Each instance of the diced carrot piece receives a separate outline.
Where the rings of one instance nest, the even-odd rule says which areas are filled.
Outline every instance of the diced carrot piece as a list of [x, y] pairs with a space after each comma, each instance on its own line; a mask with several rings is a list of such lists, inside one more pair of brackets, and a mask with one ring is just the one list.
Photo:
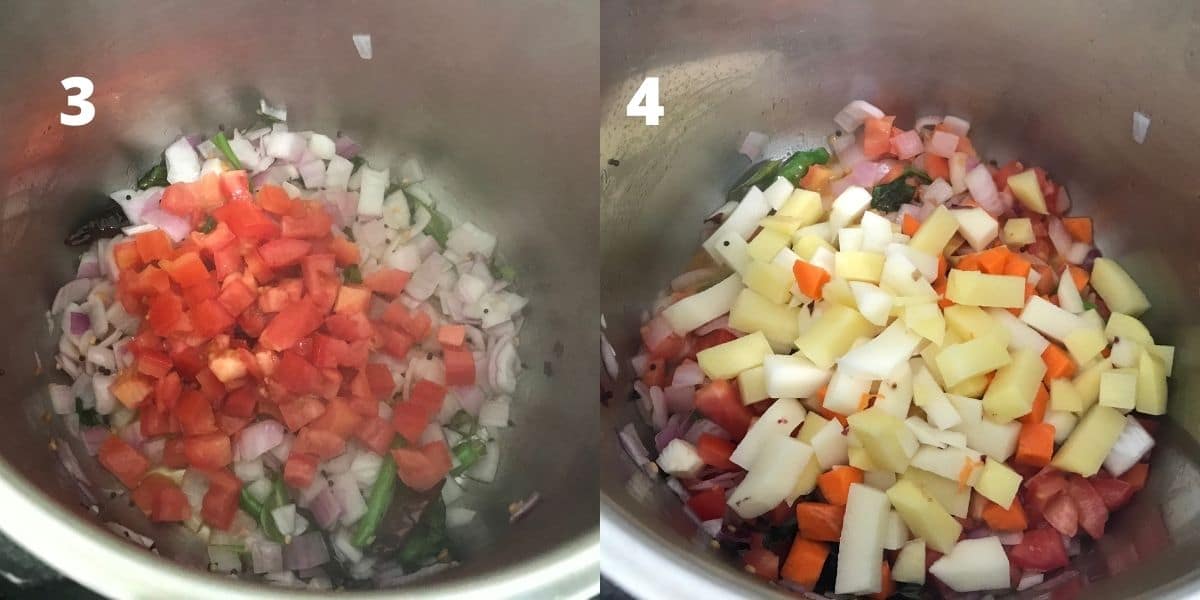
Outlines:
[[910, 236], [914, 235], [920, 226], [920, 222], [910, 214], [906, 213], [903, 217], [901, 225], [901, 230], [903, 234]]
[[462, 325], [443, 325], [439, 327], [437, 334], [437, 341], [443, 346], [450, 346], [454, 347], [461, 346], [465, 340], [465, 327]]
[[969, 271], [978, 271], [982, 270], [979, 253], [962, 255], [954, 268], [958, 270]]
[[940, 178], [946, 181], [950, 179], [948, 159], [928, 153], [923, 154], [926, 172], [931, 178], [936, 179]]
[[782, 578], [802, 586], [810, 590], [814, 589], [822, 571], [829, 554], [829, 548], [828, 544], [810, 540], [798, 534], [794, 539], [790, 550], [780, 572]]
[[1137, 463], [1124, 474], [1119, 479], [1130, 485], [1133, 489], [1135, 493], [1145, 487], [1148, 476], [1149, 465], [1146, 463]]
[[799, 187], [822, 194], [832, 178], [833, 173], [831, 169], [823, 165], [811, 165], [803, 178], [799, 182]]
[[1014, 499], [1011, 506], [1007, 509], [989, 500], [981, 515], [990, 529], [997, 532], [1018, 532], [1026, 530], [1028, 526], [1026, 515], [1020, 501]]
[[1020, 417], [1019, 421], [1026, 424], [1034, 424], [1043, 422], [1050, 398], [1046, 385], [1039, 384], [1032, 408], [1029, 413]]
[[838, 466], [818, 476], [818, 486], [827, 501], [838, 506], [845, 506], [847, 501], [850, 487], [853, 483], [862, 483], [864, 479], [864, 474], [862, 470], [849, 466]]
[[[886, 600], [892, 596], [895, 592], [896, 586], [891, 576], [890, 566], [887, 560], [883, 560], [881, 568], [881, 591], [871, 596], [876, 600]], [[966, 137], [961, 139], [966, 142]]]
[[836, 542], [840, 540], [845, 509], [844, 506], [825, 503], [811, 502], [801, 502], [796, 504], [795, 509], [799, 531], [799, 536], [814, 541], [829, 541]]
[[1017, 253], [1010, 253], [1005, 266], [1003, 274], [1019, 276], [1023, 278], [1027, 278], [1029, 273], [1032, 269], [1032, 264], [1027, 260], [1023, 258]]
[[1043, 467], [1049, 464], [1053, 453], [1055, 428], [1051, 425], [1046, 423], [1023, 424], [1018, 439], [1018, 444], [1014, 460], [1018, 463], [1034, 467]]
[[977, 468], [982, 467], [982, 464], [969, 458], [965, 458], [957, 479], [960, 491], [967, 489], [973, 472]]
[[1080, 267], [1071, 264], [1068, 268], [1070, 274], [1078, 290], [1082, 292], [1089, 282], [1090, 278], [1089, 273]]
[[948, 275], [949, 268], [949, 264], [944, 255], [938, 254], [937, 278], [934, 281], [945, 280]]
[[815, 300], [820, 300], [822, 297], [822, 290], [824, 286], [831, 278], [829, 273], [823, 269], [802, 260], [798, 260], [793, 265], [793, 274], [800, 290], [806, 296]]
[[981, 270], [986, 274], [1001, 275], [1005, 273], [1006, 266], [1010, 257], [1013, 253], [1004, 245], [999, 245], [981, 252], [977, 253], [978, 258]]
[[1076, 370], [1076, 366], [1073, 360], [1065, 350], [1057, 345], [1052, 343], [1043, 352], [1041, 356], [1047, 368], [1044, 381], [1049, 382], [1055, 379], [1072, 377]]
[[1090, 217], [1068, 217], [1061, 219], [1064, 227], [1074, 240], [1088, 244], [1093, 244], [1093, 225]]

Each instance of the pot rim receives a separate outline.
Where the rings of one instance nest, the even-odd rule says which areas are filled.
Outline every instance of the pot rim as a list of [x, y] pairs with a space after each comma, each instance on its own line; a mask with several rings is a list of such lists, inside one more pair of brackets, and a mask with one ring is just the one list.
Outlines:
[[[86, 587], [113, 598], [171, 597], [180, 599], [220, 597], [234, 599], [294, 598], [298, 590], [254, 584], [240, 580], [213, 576], [152, 555], [96, 528], [65, 508], [27, 481], [4, 459], [0, 459], [0, 505], [6, 509], [6, 517], [0, 520], [0, 530], [41, 560]], [[588, 599], [599, 592], [599, 528], [553, 549], [515, 569], [432, 584], [416, 589], [403, 588], [406, 597], [464, 599], [477, 597], [518, 598], [535, 594], [567, 599]], [[354, 598], [395, 598], [396, 589], [355, 592]], [[316, 593], [305, 590], [305, 595], [314, 598], [343, 598], [345, 593]]]

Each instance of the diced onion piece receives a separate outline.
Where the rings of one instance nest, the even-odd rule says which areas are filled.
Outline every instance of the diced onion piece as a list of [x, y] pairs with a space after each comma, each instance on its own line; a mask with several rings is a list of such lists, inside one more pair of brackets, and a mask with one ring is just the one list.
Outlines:
[[834, 118], [834, 122], [846, 133], [853, 133], [864, 123], [867, 118], [882, 118], [885, 114], [881, 109], [863, 100], [854, 100], [841, 109]]
[[201, 167], [200, 157], [186, 137], [181, 137], [165, 149], [164, 158], [167, 168], [167, 180], [171, 183], [184, 183], [197, 181], [200, 177]]

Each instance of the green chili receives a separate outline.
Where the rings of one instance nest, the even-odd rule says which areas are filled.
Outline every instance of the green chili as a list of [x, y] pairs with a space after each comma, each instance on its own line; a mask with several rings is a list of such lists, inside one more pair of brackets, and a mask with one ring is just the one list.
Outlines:
[[388, 452], [384, 456], [376, 479], [371, 488], [367, 502], [367, 511], [359, 521], [351, 542], [356, 547], [363, 547], [368, 545], [374, 540], [376, 532], [392, 501], [397, 483], [397, 472], [393, 456]]
[[413, 570], [419, 567], [424, 560], [436, 556], [445, 546], [446, 523], [445, 506], [439, 494], [423, 511], [417, 523], [408, 535], [400, 552], [399, 558], [406, 570]]
[[363, 284], [363, 277], [360, 268], [356, 263], [345, 267], [342, 271], [344, 283], [351, 284]]
[[206, 215], [205, 219], [196, 229], [201, 232], [206, 234], [210, 233], [216, 229], [218, 222], [210, 215]]
[[241, 169], [243, 168], [238, 158], [230, 146], [229, 141], [223, 131], [219, 131], [211, 140], [216, 147], [221, 151], [229, 163], [236, 169]]
[[153, 187], [167, 186], [169, 183], [167, 179], [167, 168], [164, 159], [154, 166], [140, 177], [137, 181], [136, 185], [139, 190], [144, 190]]
[[453, 475], [458, 475], [464, 472], [472, 466], [482, 457], [486, 454], [487, 449], [485, 443], [476, 438], [469, 438], [455, 445], [452, 451], [459, 464], [452, 472]]

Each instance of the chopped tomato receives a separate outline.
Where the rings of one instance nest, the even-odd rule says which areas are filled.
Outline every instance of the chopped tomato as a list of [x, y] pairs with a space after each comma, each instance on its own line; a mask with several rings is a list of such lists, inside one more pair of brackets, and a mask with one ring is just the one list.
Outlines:
[[663, 337], [653, 346], [649, 344], [652, 327], [648, 324], [641, 327], [640, 332], [644, 343], [650, 355], [655, 358], [673, 358], [678, 355], [683, 348], [685, 344], [683, 337], [671, 333]]
[[384, 268], [365, 275], [363, 279], [364, 285], [373, 292], [393, 298], [400, 295], [411, 277], [411, 273], [397, 269]]
[[110, 386], [110, 392], [127, 408], [135, 408], [143, 402], [153, 391], [153, 381], [136, 371], [128, 369], [119, 373], [115, 380]]
[[444, 347], [457, 347], [462, 346], [465, 342], [466, 328], [462, 325], [443, 325], [438, 328], [437, 337], [438, 343]]
[[749, 572], [758, 577], [770, 581], [778, 579], [779, 575], [780, 559], [777, 554], [760, 546], [755, 546], [745, 552], [741, 557]]
[[162, 261], [163, 267], [172, 280], [182, 287], [188, 287], [202, 282], [210, 277], [209, 273], [198, 253], [194, 251], [181, 254], [171, 261]]
[[226, 283], [226, 284], [217, 297], [217, 302], [231, 315], [239, 315], [245, 310], [255, 303], [255, 293], [243, 281], [235, 278]]
[[152, 264], [139, 273], [129, 272], [125, 273], [119, 283], [126, 285], [131, 292], [143, 296], [148, 296], [168, 292], [171, 288], [171, 282], [166, 272]]
[[291, 348], [302, 338], [306, 337], [312, 333], [321, 325], [322, 319], [321, 313], [313, 303], [307, 300], [302, 300], [286, 307], [273, 318], [263, 331], [259, 338], [260, 345], [268, 350], [281, 351]]
[[170, 358], [165, 352], [157, 351], [143, 351], [138, 354], [136, 362], [138, 371], [155, 379], [159, 379], [171, 371], [172, 365]]
[[217, 279], [225, 280], [229, 275], [239, 272], [242, 268], [243, 262], [241, 253], [236, 244], [229, 244], [213, 251], [214, 273]]
[[403, 332], [392, 329], [386, 326], [376, 327], [376, 331], [382, 340], [384, 352], [396, 358], [401, 359], [406, 356], [414, 343], [413, 339]]
[[864, 124], [863, 152], [866, 157], [873, 160], [887, 155], [891, 150], [892, 126], [895, 116], [885, 116], [878, 118], [868, 117]]
[[318, 391], [321, 384], [321, 374], [314, 365], [306, 360], [297, 352], [292, 350], [281, 353], [279, 362], [272, 377], [290, 391], [299, 394], [303, 394]]
[[705, 464], [721, 470], [732, 470], [739, 467], [729, 460], [736, 446], [728, 440], [707, 433], [700, 435], [696, 445], [698, 455]]
[[725, 490], [720, 487], [714, 487], [692, 494], [687, 501], [687, 505], [701, 521], [705, 521], [722, 518], [725, 514], [726, 505]]
[[179, 296], [172, 294], [161, 294], [151, 300], [147, 314], [147, 319], [151, 329], [155, 333], [162, 336], [168, 335], [175, 331], [183, 316], [183, 303]]
[[319, 458], [314, 455], [293, 451], [289, 455], [284, 467], [284, 480], [287, 485], [295, 489], [304, 489], [310, 485], [315, 475]]
[[202, 208], [190, 185], [185, 183], [177, 183], [168, 186], [163, 192], [160, 204], [161, 209], [181, 217], [190, 218]]
[[364, 370], [365, 376], [369, 384], [371, 395], [376, 399], [381, 400], [385, 400], [391, 397], [395, 390], [395, 382], [390, 369], [385, 365], [377, 363], [371, 363], [366, 365]]
[[163, 522], [172, 522], [186, 520], [190, 515], [190, 508], [187, 497], [172, 479], [159, 473], [152, 473], [144, 478], [135, 490], [130, 493], [131, 499], [152, 521]]
[[341, 284], [341, 279], [336, 270], [334, 256], [330, 254], [314, 254], [305, 257], [301, 264], [304, 287], [309, 299], [322, 314], [328, 313], [333, 307], [337, 297], [338, 289]]
[[275, 271], [268, 267], [259, 254], [253, 247], [242, 251], [241, 257], [246, 266], [246, 270], [254, 279], [258, 284], [266, 284], [272, 282], [276, 277]]
[[251, 305], [240, 314], [237, 320], [238, 327], [248, 336], [255, 337], [260, 336], [267, 324], [267, 317], [256, 305]]
[[157, 381], [155, 386], [154, 395], [156, 404], [164, 409], [173, 410], [181, 393], [182, 387], [181, 379], [178, 373], [172, 371]]
[[144, 403], [139, 408], [139, 414], [140, 432], [143, 438], [147, 439], [175, 432], [176, 428], [173, 425], [171, 414], [168, 409], [159, 407], [157, 403]]
[[206, 211], [219, 207], [226, 202], [221, 190], [220, 177], [217, 173], [209, 173], [202, 176], [198, 181], [191, 183], [192, 194], [195, 199], [197, 210]]
[[228, 530], [232, 525], [238, 509], [239, 495], [240, 491], [232, 491], [219, 487], [210, 485], [202, 500], [201, 515], [204, 521], [210, 526], [223, 530]]
[[182, 393], [175, 408], [175, 414], [183, 433], [190, 435], [208, 434], [217, 431], [215, 416], [210, 401], [197, 391], [187, 390]]
[[470, 386], [475, 384], [476, 378], [476, 367], [474, 358], [470, 350], [462, 349], [455, 349], [447, 348], [442, 351], [445, 368], [445, 378], [447, 385], [458, 386]]
[[728, 380], [715, 380], [697, 389], [695, 397], [696, 409], [723, 429], [736, 439], [740, 439], [745, 436], [753, 416], [743, 403], [737, 390]]
[[1066, 493], [1055, 496], [1047, 505], [1043, 512], [1043, 518], [1058, 532], [1068, 537], [1074, 537], [1078, 531], [1079, 521], [1079, 513], [1076, 504]]
[[1067, 491], [1069, 496], [1074, 502], [1078, 510], [1079, 518], [1079, 525], [1094, 539], [1102, 538], [1109, 513], [1103, 498], [1088, 480], [1073, 474], [1069, 479]]
[[273, 185], [264, 185], [258, 190], [257, 199], [262, 208], [268, 212], [278, 215], [285, 215], [290, 213], [294, 209], [295, 203], [281, 186]]
[[204, 301], [191, 310], [192, 324], [196, 333], [205, 337], [211, 337], [217, 334], [231, 330], [235, 323], [235, 318], [216, 300], [210, 299]]
[[141, 260], [144, 264], [149, 264], [155, 261], [169, 259], [174, 255], [173, 244], [165, 232], [159, 229], [140, 233], [134, 236], [134, 242]]
[[371, 292], [365, 288], [346, 285], [342, 285], [338, 292], [333, 310], [338, 314], [366, 313], [369, 307], [371, 299]]
[[294, 432], [299, 430], [323, 414], [326, 406], [316, 397], [310, 395], [299, 397], [287, 402], [281, 403], [279, 407], [284, 422], [288, 429]]
[[342, 340], [319, 333], [312, 336], [313, 341], [310, 358], [315, 366], [321, 368], [334, 368], [343, 364], [349, 351], [349, 344]]
[[194, 308], [206, 300], [217, 298], [221, 288], [213, 278], [208, 278], [196, 284], [183, 289], [182, 295], [186, 305], [190, 308]]
[[206, 233], [199, 231], [193, 231], [189, 237], [199, 247], [212, 252], [215, 256], [217, 251], [225, 248], [235, 241], [236, 237], [224, 222], [218, 222], [210, 232]]
[[1134, 493], [1133, 487], [1125, 481], [1110, 477], [1095, 477], [1090, 481], [1093, 487], [1102, 499], [1106, 507], [1109, 511], [1113, 511], [1125, 505], [1132, 497]]
[[409, 335], [419, 340], [426, 336], [431, 328], [432, 321], [429, 315], [423, 311], [418, 309], [410, 310], [397, 300], [388, 305], [382, 316], [383, 321], [397, 328], [401, 329]]
[[226, 390], [224, 385], [208, 367], [204, 367], [195, 374], [195, 378], [199, 386], [199, 390], [202, 395], [215, 405], [224, 397]]
[[393, 408], [392, 425], [396, 432], [402, 436], [411, 444], [415, 444], [430, 421], [440, 410], [447, 390], [438, 384], [425, 380], [420, 380], [413, 384], [408, 400], [396, 404]]
[[361, 253], [357, 245], [344, 237], [339, 235], [335, 235], [330, 242], [329, 250], [334, 254], [337, 264], [344, 267], [352, 265], [357, 265], [361, 260]]
[[254, 386], [247, 385], [234, 390], [227, 395], [221, 407], [222, 413], [229, 416], [246, 418], [253, 417], [259, 400], [261, 396]]
[[322, 459], [328, 460], [342, 454], [345, 450], [345, 439], [334, 432], [322, 429], [315, 429], [313, 424], [300, 430], [290, 451], [315, 455]]
[[449, 473], [452, 467], [452, 463], [448, 447], [444, 441], [440, 440], [423, 445], [419, 449], [403, 448], [392, 449], [392, 454], [397, 466], [398, 475], [404, 484], [415, 491], [427, 491], [437, 486]]
[[232, 202], [224, 205], [214, 211], [214, 215], [220, 220], [225, 222], [238, 238], [243, 240], [258, 241], [277, 238], [280, 236], [280, 226], [255, 204], [248, 202]]
[[232, 463], [232, 449], [229, 436], [219, 432], [185, 437], [184, 451], [190, 465], [200, 469], [220, 469]]
[[334, 314], [325, 319], [324, 328], [333, 336], [348, 342], [353, 342], [359, 340], [364, 340], [372, 336], [372, 327], [365, 315], [357, 314], [344, 315]]
[[734, 334], [725, 329], [718, 329], [697, 338], [693, 348], [693, 354], [718, 345], [737, 339]]
[[1053, 529], [1044, 528], [1024, 531], [1022, 542], [1009, 548], [1009, 558], [1016, 565], [1024, 569], [1041, 572], [1047, 572], [1068, 565], [1069, 561], [1061, 535]]
[[332, 220], [329, 214], [318, 203], [301, 201], [297, 203], [298, 209], [293, 209], [292, 213], [282, 217], [282, 236], [288, 238], [320, 238], [329, 236], [331, 232]]
[[98, 453], [99, 460], [104, 467], [114, 475], [128, 488], [136, 487], [144, 473], [149, 469], [150, 464], [148, 459], [119, 437], [111, 434], [100, 447]]
[[365, 419], [360, 428], [355, 432], [355, 438], [372, 451], [381, 455], [388, 451], [395, 434], [388, 422], [377, 416]]
[[184, 438], [177, 437], [166, 440], [163, 453], [163, 464], [169, 468], [176, 469], [186, 468], [189, 464], [184, 449]]
[[303, 240], [283, 238], [266, 242], [257, 249], [265, 264], [272, 268], [279, 268], [291, 265], [299, 264], [302, 258], [311, 252], [312, 244]]
[[325, 430], [331, 432], [343, 439], [349, 438], [362, 422], [362, 416], [355, 412], [346, 400], [335, 397], [326, 403], [326, 411], [309, 425], [310, 429]]
[[219, 187], [222, 194], [225, 198], [231, 201], [248, 201], [253, 199], [249, 188], [249, 179], [245, 170], [234, 170], [221, 173], [219, 177]]

